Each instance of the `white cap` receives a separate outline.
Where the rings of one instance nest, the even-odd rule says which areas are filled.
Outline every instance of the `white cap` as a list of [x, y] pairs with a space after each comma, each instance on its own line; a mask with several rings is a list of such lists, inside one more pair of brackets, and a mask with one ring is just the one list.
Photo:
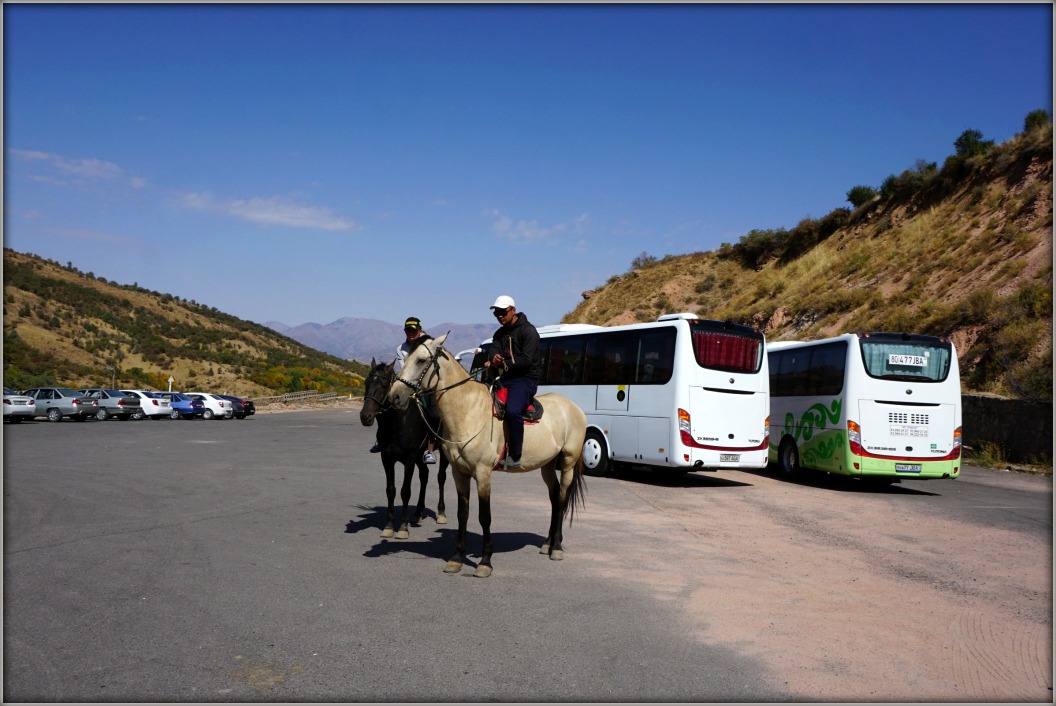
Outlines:
[[500, 295], [495, 301], [491, 308], [504, 309], [516, 306], [514, 299], [507, 295]]

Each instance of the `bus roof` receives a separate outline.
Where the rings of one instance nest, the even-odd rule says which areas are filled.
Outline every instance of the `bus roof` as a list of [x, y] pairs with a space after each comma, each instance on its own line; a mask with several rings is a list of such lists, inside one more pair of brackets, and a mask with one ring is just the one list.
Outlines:
[[591, 330], [603, 328], [602, 326], [586, 324], [556, 324], [537, 327], [537, 331], [541, 334], [570, 331]]

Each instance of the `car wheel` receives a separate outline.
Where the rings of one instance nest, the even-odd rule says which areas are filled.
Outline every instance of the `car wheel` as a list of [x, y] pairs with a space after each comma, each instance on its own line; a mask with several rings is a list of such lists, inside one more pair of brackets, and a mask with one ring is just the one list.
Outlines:
[[173, 409], [170, 413], [170, 419], [175, 420], [176, 420], [180, 419], [181, 415], [178, 410]]
[[206, 420], [212, 420], [214, 417], [212, 410], [206, 409], [203, 413], [202, 417]]
[[46, 415], [49, 422], [57, 422], [61, 421], [63, 415], [57, 408], [52, 408], [47, 411]]
[[783, 475], [789, 479], [796, 479], [800, 474], [800, 468], [798, 456], [798, 450], [794, 441], [790, 438], [785, 438], [780, 445], [778, 461], [780, 469]]
[[146, 415], [142, 412], [137, 412], [132, 414], [130, 418], [135, 421], [139, 421], [143, 419]]
[[109, 419], [110, 415], [106, 408], [101, 408], [95, 413], [95, 418], [100, 421], [106, 421]]
[[584, 473], [593, 476], [605, 476], [609, 474], [611, 467], [607, 445], [603, 435], [597, 429], [588, 429], [583, 446], [583, 455]]

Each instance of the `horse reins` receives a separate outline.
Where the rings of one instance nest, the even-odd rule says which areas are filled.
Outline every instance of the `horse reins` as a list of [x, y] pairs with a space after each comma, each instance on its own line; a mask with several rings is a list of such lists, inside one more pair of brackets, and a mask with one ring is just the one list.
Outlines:
[[475, 382], [472, 377], [468, 377], [447, 387], [423, 391], [422, 387], [426, 374], [433, 370], [438, 381], [440, 377], [439, 360], [439, 355], [447, 355], [441, 344], [435, 351], [430, 351], [430, 361], [414, 383], [410, 382], [398, 374], [394, 380], [404, 383], [413, 390], [410, 398], [415, 401], [416, 406], [423, 421], [431, 433], [443, 441], [461, 445], [467, 444], [482, 432], [487, 425], [487, 421], [474, 435], [463, 441], [449, 439], [440, 434], [439, 430], [433, 430], [424, 411], [423, 394], [436, 394], [438, 402], [440, 394], [469, 382]]

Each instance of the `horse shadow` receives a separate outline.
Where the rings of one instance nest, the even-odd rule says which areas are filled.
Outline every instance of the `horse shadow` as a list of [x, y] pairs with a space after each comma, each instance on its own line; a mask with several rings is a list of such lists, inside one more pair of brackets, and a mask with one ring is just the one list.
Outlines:
[[[433, 529], [425, 522], [411, 525], [411, 538], [404, 540], [378, 537], [374, 546], [363, 553], [366, 558], [379, 558], [406, 552], [414, 553], [427, 558], [433, 558], [446, 561], [454, 550], [458, 528], [438, 525]], [[492, 532], [493, 554], [513, 553], [529, 548], [541, 548], [546, 536], [529, 532]], [[374, 507], [359, 505], [360, 515], [346, 523], [345, 533], [354, 534], [365, 531], [379, 533], [387, 518], [387, 508], [382, 506]], [[476, 564], [470, 557], [480, 558], [483, 538], [480, 532], [467, 531], [467, 547], [477, 547], [477, 551], [467, 550], [466, 565], [475, 568]]]

